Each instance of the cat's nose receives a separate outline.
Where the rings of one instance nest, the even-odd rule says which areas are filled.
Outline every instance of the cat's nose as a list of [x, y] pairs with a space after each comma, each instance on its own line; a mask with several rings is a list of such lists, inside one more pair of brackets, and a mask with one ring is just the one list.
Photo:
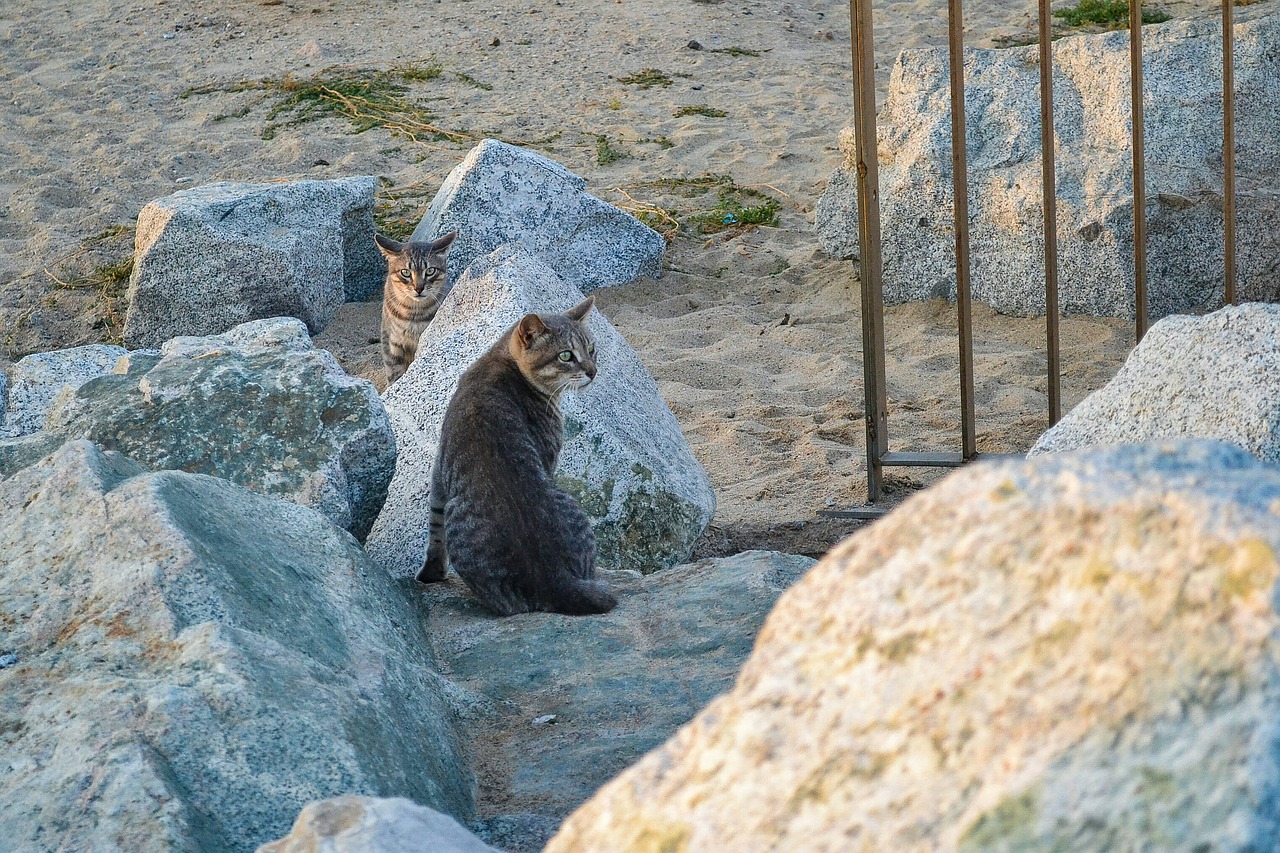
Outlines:
[[594, 380], [597, 374], [597, 370], [594, 364], [584, 365], [584, 370], [589, 380]]

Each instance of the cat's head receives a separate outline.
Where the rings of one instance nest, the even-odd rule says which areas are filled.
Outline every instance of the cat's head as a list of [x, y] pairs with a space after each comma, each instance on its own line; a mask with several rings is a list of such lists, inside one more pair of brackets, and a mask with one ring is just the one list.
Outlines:
[[388, 262], [387, 289], [395, 288], [401, 294], [418, 298], [437, 298], [444, 285], [446, 270], [446, 252], [457, 236], [458, 231], [453, 231], [433, 241], [412, 241], [403, 243], [375, 234], [375, 243]]
[[566, 390], [580, 391], [586, 388], [596, 376], [595, 341], [589, 330], [586, 319], [594, 304], [594, 297], [590, 297], [562, 314], [550, 313], [525, 315], [512, 329], [509, 350], [526, 379], [537, 391], [556, 400]]

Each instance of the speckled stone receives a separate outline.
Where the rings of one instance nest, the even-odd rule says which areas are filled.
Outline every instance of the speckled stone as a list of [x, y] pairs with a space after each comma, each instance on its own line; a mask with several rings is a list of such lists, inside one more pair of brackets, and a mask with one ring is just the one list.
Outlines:
[[0, 482], [0, 647], [18, 661], [0, 670], [0, 730], [3, 738], [0, 813], [4, 850], [183, 851], [246, 851], [285, 834], [304, 803], [353, 791], [409, 798], [465, 820], [472, 816], [474, 785], [456, 731], [448, 684], [439, 676], [423, 637], [419, 611], [348, 536], [315, 511], [259, 495], [221, 479], [173, 471], [148, 473], [118, 454], [101, 452], [87, 441], [72, 441], [41, 463]]
[[35, 433], [44, 427], [46, 416], [60, 394], [72, 392], [90, 379], [111, 372], [116, 362], [127, 351], [122, 347], [106, 345], [89, 345], [28, 355], [11, 366], [12, 377], [6, 394], [4, 377], [0, 373], [0, 397], [6, 398], [7, 404], [0, 402], [0, 439], [15, 438]]
[[382, 402], [371, 382], [347, 375], [329, 352], [314, 348], [301, 321], [281, 317], [245, 324], [221, 336], [175, 338], [156, 351], [135, 352], [119, 360], [115, 373], [95, 378], [62, 397], [49, 413], [46, 429], [26, 442], [0, 442], [0, 474], [30, 462], [32, 457], [69, 438], [89, 438], [104, 449], [116, 450], [151, 469], [175, 469], [223, 477], [248, 488], [316, 509], [362, 539], [378, 514], [395, 466], [395, 440]]
[[[1148, 243], [1148, 298], [1153, 318], [1223, 304], [1222, 38], [1220, 21], [1212, 16], [1143, 27]], [[1060, 306], [1063, 313], [1133, 317], [1133, 207], [1128, 34], [1121, 31], [1061, 38], [1053, 42]], [[1038, 46], [965, 52], [966, 106], [973, 297], [1008, 315], [1039, 315], [1045, 312]], [[955, 281], [948, 52], [944, 49], [904, 50], [894, 64], [879, 124], [880, 181], [885, 301], [890, 303], [955, 296]], [[1261, 7], [1239, 10], [1235, 31], [1238, 267], [1238, 292], [1244, 301], [1276, 301], [1280, 296], [1280, 197], [1274, 177], [1280, 170], [1280, 114], [1273, 105], [1280, 86], [1280, 17]], [[816, 228], [827, 252], [843, 258], [858, 254], [857, 204], [852, 132], [840, 134], [845, 159], [818, 205]]]
[[559, 164], [525, 149], [487, 138], [476, 146], [447, 178], [412, 236], [413, 240], [429, 240], [455, 229], [460, 233], [449, 252], [449, 286], [453, 285], [471, 262], [510, 242], [519, 242], [549, 265], [563, 280], [584, 292], [600, 287], [629, 283], [642, 276], [660, 277], [666, 242], [658, 233], [625, 212], [585, 192], [585, 181]]
[[613, 780], [565, 823], [546, 853], [586, 851], [847, 851], [1180, 850], [1273, 851], [1280, 834], [1280, 623], [1274, 587], [1280, 568], [1280, 471], [1225, 443], [1186, 441], [978, 464], [953, 474], [838, 546], [779, 599], [732, 691], [713, 702], [669, 741]]
[[503, 853], [479, 840], [451, 817], [403, 798], [380, 798], [356, 796], [343, 796], [306, 805], [288, 836], [260, 847], [256, 853]]
[[1116, 376], [1105, 386], [1087, 397], [1035, 443], [1029, 455], [1067, 451], [1097, 445], [1136, 444], [1150, 441], [1183, 438], [1216, 439], [1233, 443], [1265, 462], [1280, 466], [1280, 306], [1255, 303], [1224, 308], [1207, 316], [1171, 316], [1153, 324]]
[[[577, 498], [596, 532], [598, 565], [650, 572], [684, 561], [714, 513], [715, 497], [707, 473], [695, 459], [653, 379], [629, 345], [598, 310], [593, 310], [588, 323], [597, 343], [598, 377], [582, 394], [567, 393], [561, 405], [565, 416], [565, 442], [557, 470], [557, 481]], [[367, 544], [370, 555], [397, 577], [411, 577], [421, 568], [426, 549], [429, 476], [439, 441], [440, 425], [461, 374], [525, 313], [565, 310], [582, 300], [582, 294], [519, 244], [509, 244], [472, 263], [422, 337], [417, 357], [404, 376], [383, 392], [399, 452], [395, 476]]]
[[374, 244], [372, 212], [376, 179], [370, 176], [326, 181], [302, 181], [261, 184], [218, 183], [179, 192], [147, 204], [139, 215], [124, 337], [129, 348], [154, 347], [177, 335], [216, 335], [246, 321], [279, 316], [297, 317], [316, 335], [326, 327], [343, 301], [370, 299], [380, 294], [386, 267]]

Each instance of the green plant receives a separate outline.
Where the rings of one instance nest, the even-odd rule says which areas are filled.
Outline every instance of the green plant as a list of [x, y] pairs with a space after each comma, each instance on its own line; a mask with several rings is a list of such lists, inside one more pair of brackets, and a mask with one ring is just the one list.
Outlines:
[[[621, 186], [615, 190], [624, 196], [625, 201], [618, 205], [660, 232], [669, 240], [686, 227], [702, 234], [744, 230], [759, 225], [777, 226], [780, 203], [755, 188], [736, 184], [730, 176], [707, 174], [695, 178], [678, 177], [657, 179], [630, 186], [632, 190], [649, 190], [667, 198], [651, 199], [638, 199]], [[708, 204], [705, 198], [714, 193], [714, 203]], [[686, 201], [673, 203], [672, 196]]]
[[722, 118], [728, 116], [725, 111], [705, 105], [691, 105], [682, 107], [675, 111], [674, 117], [681, 117], [695, 115], [713, 118]]
[[636, 85], [647, 90], [655, 86], [668, 87], [674, 82], [671, 77], [658, 69], [646, 68], [640, 71], [618, 78], [619, 82], [628, 85]]
[[[1128, 26], [1129, 18], [1129, 0], [1082, 0], [1077, 6], [1064, 8], [1054, 11], [1054, 16], [1061, 18], [1070, 26], [1077, 27], [1091, 24], [1112, 28], [1123, 28]], [[1159, 23], [1170, 20], [1170, 16], [1158, 10], [1143, 11], [1142, 19], [1144, 24]]]
[[629, 155], [623, 151], [613, 148], [606, 136], [600, 135], [596, 137], [596, 146], [597, 164], [602, 166], [613, 163], [623, 159], [628, 159]]
[[714, 48], [709, 51], [713, 53], [723, 53], [735, 58], [743, 56], [752, 57], [758, 57], [762, 55], [760, 51], [734, 46], [724, 48]]
[[609, 110], [615, 111], [620, 110], [622, 106], [622, 102], [620, 98], [616, 96], [612, 96], [606, 101], [606, 105]]

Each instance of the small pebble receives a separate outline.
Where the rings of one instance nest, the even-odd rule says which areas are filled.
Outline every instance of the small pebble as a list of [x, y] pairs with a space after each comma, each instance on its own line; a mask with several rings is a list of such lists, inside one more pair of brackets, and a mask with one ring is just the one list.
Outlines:
[[330, 162], [322, 158], [315, 160], [312, 165], [314, 167], [320, 167], [332, 165]]
[[18, 658], [16, 654], [11, 653], [0, 655], [0, 669], [8, 668], [17, 664], [18, 662]]
[[702, 44], [696, 40], [690, 40], [686, 46], [688, 49], [695, 50], [702, 50], [703, 48]]
[[501, 42], [499, 38], [495, 37], [488, 42], [489, 46], [494, 47], [500, 46]]
[[536, 718], [531, 722], [535, 726], [541, 726], [555, 723], [557, 719], [557, 714], [546, 714]]

